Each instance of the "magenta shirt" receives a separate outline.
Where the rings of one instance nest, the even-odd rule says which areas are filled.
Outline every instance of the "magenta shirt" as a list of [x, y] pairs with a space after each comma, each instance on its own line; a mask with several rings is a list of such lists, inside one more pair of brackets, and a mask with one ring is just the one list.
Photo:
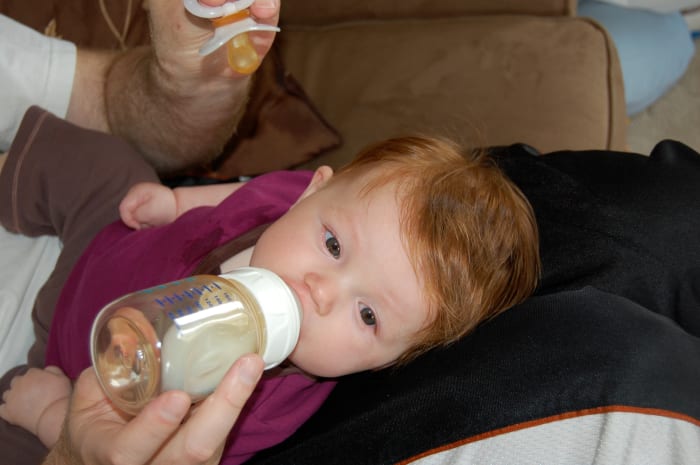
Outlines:
[[[90, 364], [89, 337], [92, 321], [101, 308], [113, 300], [127, 293], [190, 276], [201, 260], [215, 248], [258, 226], [272, 222], [284, 214], [312, 179], [310, 172], [275, 172], [253, 179], [215, 207], [199, 207], [186, 213], [168, 225], [139, 231], [132, 230], [120, 222], [113, 223], [102, 230], [87, 248], [72, 271], [57, 303], [47, 346], [46, 364], [60, 366], [70, 378], [74, 379]], [[256, 452], [278, 443], [290, 435], [317, 410], [330, 393], [335, 382], [315, 382], [296, 373], [284, 376], [262, 379], [230, 436], [221, 463], [227, 465], [242, 463]]]

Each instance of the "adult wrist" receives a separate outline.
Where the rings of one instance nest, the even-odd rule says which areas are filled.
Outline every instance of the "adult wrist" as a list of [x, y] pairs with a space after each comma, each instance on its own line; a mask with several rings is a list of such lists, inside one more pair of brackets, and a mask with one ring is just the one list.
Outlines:
[[153, 49], [148, 60], [150, 77], [153, 84], [171, 98], [177, 99], [188, 98], [195, 98], [199, 100], [211, 96], [239, 95], [240, 91], [245, 90], [249, 85], [252, 78], [248, 75], [241, 75], [230, 69], [221, 55], [211, 55], [205, 58], [199, 56], [195, 58], [186, 56], [174, 57], [159, 56]]
[[66, 421], [63, 427], [61, 434], [57, 442], [50, 450], [47, 456], [42, 463], [42, 465], [85, 465], [80, 455], [74, 452], [68, 431], [69, 427]]
[[[150, 47], [141, 47], [128, 51], [116, 58], [109, 70], [105, 87], [105, 105], [110, 131], [125, 138], [134, 144], [160, 173], [177, 171], [192, 165], [208, 162], [220, 152], [224, 144], [231, 136], [246, 107], [251, 77], [233, 77], [231, 73], [217, 75], [188, 70], [186, 62], [180, 67], [159, 60]], [[200, 60], [200, 67], [208, 65]]]

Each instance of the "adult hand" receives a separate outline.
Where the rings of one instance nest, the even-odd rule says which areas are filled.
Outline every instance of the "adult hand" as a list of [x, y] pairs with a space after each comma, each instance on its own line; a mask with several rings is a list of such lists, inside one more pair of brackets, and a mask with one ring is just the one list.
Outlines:
[[[196, 17], [187, 12], [181, 0], [149, 0], [148, 5], [151, 24], [151, 46], [132, 49], [121, 55], [109, 67], [104, 88], [106, 124], [110, 132], [122, 136], [137, 147], [159, 173], [172, 173], [191, 166], [205, 164], [219, 154], [227, 140], [231, 137], [246, 107], [251, 76], [238, 74], [229, 67], [224, 46], [207, 56], [199, 55], [199, 49], [212, 35], [214, 29], [209, 20]], [[279, 17], [279, 0], [257, 0], [249, 9], [259, 22], [276, 24]], [[248, 33], [261, 58], [267, 53], [274, 39], [275, 33], [258, 31]], [[205, 0], [213, 5], [223, 3], [223, 0]]]
[[[152, 42], [158, 62], [165, 72], [173, 75], [177, 82], [188, 82], [193, 78], [196, 82], [202, 78], [201, 73], [212, 76], [222, 76], [233, 77], [240, 76], [228, 66], [225, 51], [226, 47], [220, 47], [217, 51], [206, 57], [201, 57], [198, 52], [201, 46], [212, 36], [214, 29], [210, 20], [197, 17], [188, 13], [180, 0], [149, 0], [148, 5], [151, 26]], [[278, 25], [280, 7], [279, 0], [256, 0], [250, 7], [251, 14], [258, 22], [271, 25]], [[249, 36], [261, 58], [269, 51], [275, 37], [275, 32], [250, 32]], [[227, 0], [200, 0], [201, 4], [209, 6], [220, 6]]]
[[214, 393], [199, 405], [183, 423], [190, 407], [190, 398], [182, 391], [168, 391], [151, 402], [134, 418], [128, 419], [108, 401], [98, 383], [93, 369], [89, 368], [83, 372], [76, 383], [68, 416], [62, 437], [46, 459], [45, 465], [145, 465], [160, 465], [176, 463], [183, 465], [210, 463], [218, 461], [225, 439], [262, 374], [263, 363], [259, 356], [247, 355], [238, 360], [228, 372]]

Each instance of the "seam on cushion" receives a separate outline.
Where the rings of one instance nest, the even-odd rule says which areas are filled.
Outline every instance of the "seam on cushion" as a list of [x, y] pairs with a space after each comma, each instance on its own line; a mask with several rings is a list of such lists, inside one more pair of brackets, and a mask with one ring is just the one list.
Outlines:
[[19, 175], [24, 161], [30, 148], [36, 138], [38, 132], [48, 114], [47, 112], [43, 112], [37, 120], [18, 157], [12, 179], [11, 198], [12, 215], [14, 228], [18, 233], [23, 233], [19, 219], [19, 192]]
[[511, 425], [482, 433], [447, 444], [430, 449], [404, 460], [399, 461], [394, 465], [407, 465], [417, 460], [442, 452], [454, 449], [461, 446], [504, 434], [522, 430], [558, 421], [593, 415], [619, 412], [644, 414], [664, 417], [688, 422], [699, 427], [700, 427], [700, 420], [691, 416], [670, 410], [655, 408], [635, 407], [623, 405], [609, 405], [611, 406], [596, 407], [592, 408], [566, 412], [546, 417], [523, 422]]
[[613, 74], [613, 51], [611, 48], [613, 45], [612, 38], [607, 31], [599, 25], [597, 25], [603, 34], [606, 40], [607, 68], [607, 75], [608, 97], [609, 101], [608, 108], [608, 130], [607, 149], [612, 150], [616, 131], [614, 117], [616, 110], [616, 100], [614, 95], [613, 84], [614, 77]]
[[606, 49], [607, 87], [608, 107], [608, 111], [607, 120], [608, 118], [606, 141], [606, 149], [613, 150], [614, 133], [616, 132], [615, 127], [616, 101], [614, 94], [614, 86], [615, 76], [613, 72], [613, 51], [614, 44], [612, 38], [605, 28], [601, 24], [594, 20], [589, 18], [582, 18], [602, 34], [605, 41]]

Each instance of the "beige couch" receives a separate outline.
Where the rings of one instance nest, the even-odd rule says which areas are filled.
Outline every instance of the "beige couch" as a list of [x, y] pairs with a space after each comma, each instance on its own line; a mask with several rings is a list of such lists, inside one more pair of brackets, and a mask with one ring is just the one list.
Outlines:
[[317, 159], [335, 166], [347, 160], [359, 147], [375, 139], [410, 131], [446, 134], [472, 144], [495, 145], [525, 142], [544, 152], [563, 149], [625, 149], [626, 122], [621, 71], [611, 38], [597, 23], [575, 16], [575, 0], [534, 0], [529, 2], [501, 0], [433, 0], [429, 1], [379, 0], [368, 2], [337, 0], [320, 2], [289, 2], [283, 5], [279, 43], [287, 69], [294, 75], [323, 115], [341, 133], [344, 144]]
[[[499, 145], [522, 141], [544, 152], [562, 149], [625, 149], [626, 125], [621, 70], [609, 35], [593, 21], [575, 16], [575, 0], [375, 0], [371, 2], [352, 0], [282, 0], [281, 31], [277, 43], [282, 61], [270, 57], [263, 68], [251, 109], [239, 135], [227, 146], [217, 167], [219, 176], [250, 174], [291, 166], [342, 165], [363, 145], [380, 138], [411, 132], [447, 135], [471, 145]], [[42, 31], [46, 30], [82, 45], [116, 48], [121, 44], [131, 46], [147, 42], [147, 23], [141, 1], [104, 2], [108, 18], [115, 27], [112, 33], [97, 0], [46, 0], [39, 3], [20, 0], [0, 0], [0, 10]]]

